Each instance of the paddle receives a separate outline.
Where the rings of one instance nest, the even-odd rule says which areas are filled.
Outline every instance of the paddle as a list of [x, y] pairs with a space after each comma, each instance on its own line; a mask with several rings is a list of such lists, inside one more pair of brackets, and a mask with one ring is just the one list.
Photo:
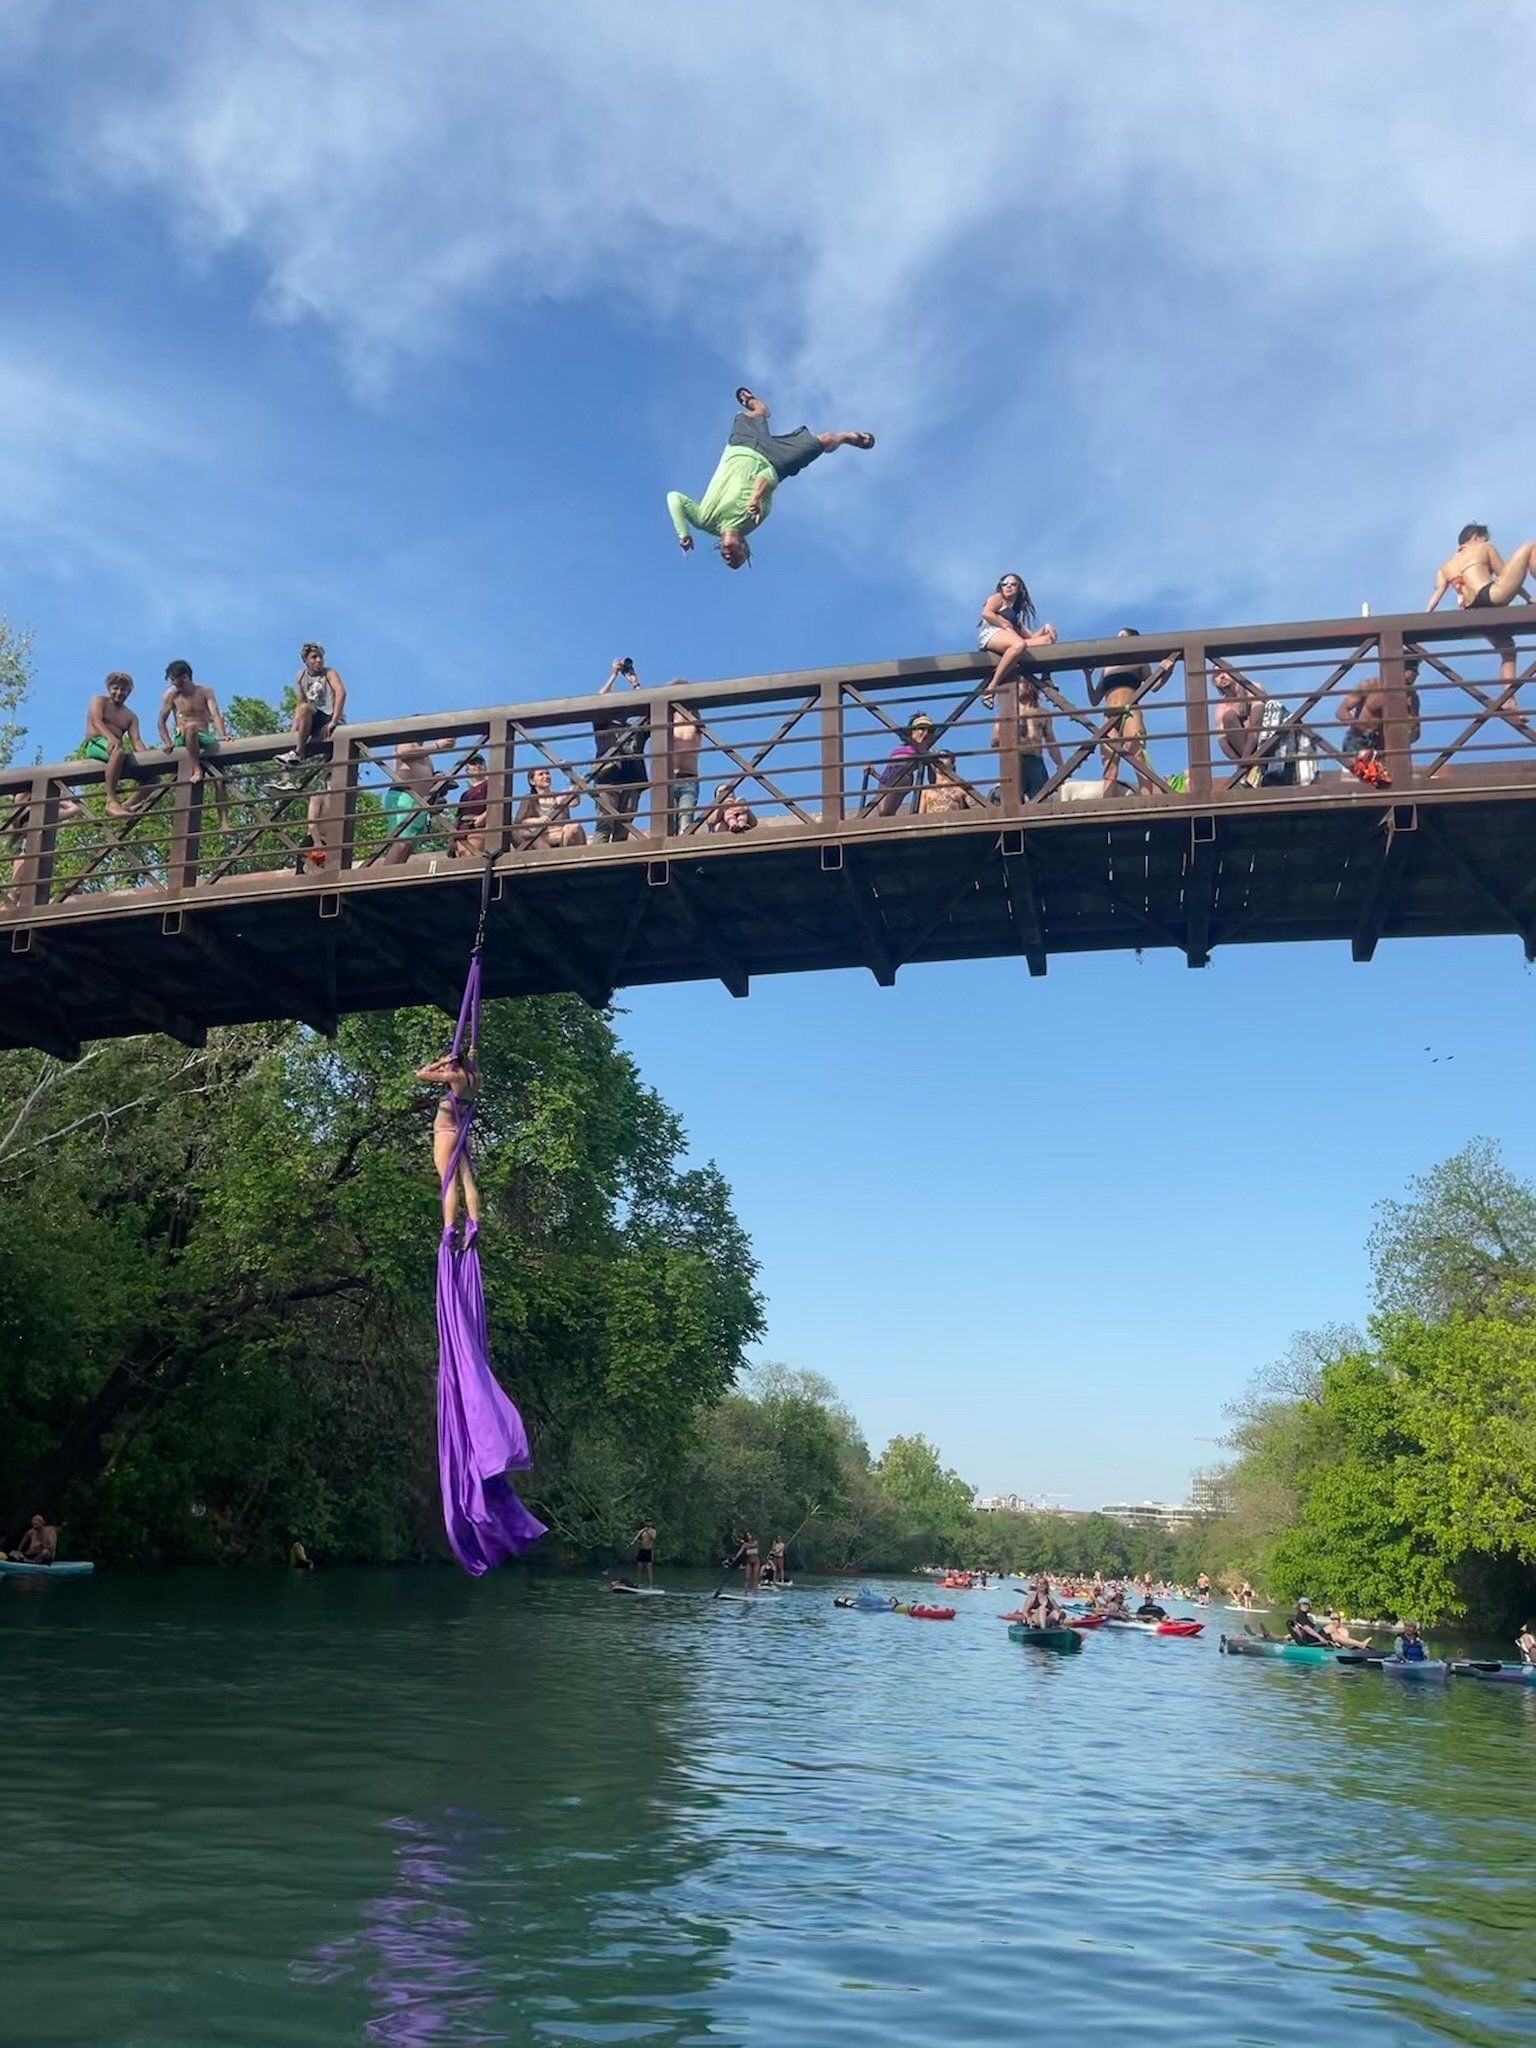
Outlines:
[[724, 1575], [712, 1595], [712, 1600], [717, 1600], [724, 1591], [726, 1583], [735, 1569], [735, 1559], [726, 1562], [724, 1569]]

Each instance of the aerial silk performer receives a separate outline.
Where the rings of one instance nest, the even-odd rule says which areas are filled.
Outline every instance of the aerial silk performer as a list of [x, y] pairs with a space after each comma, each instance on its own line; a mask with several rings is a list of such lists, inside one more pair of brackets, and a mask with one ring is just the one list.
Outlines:
[[433, 1128], [434, 1159], [440, 1176], [443, 1218], [437, 1273], [437, 1317], [439, 1337], [438, 1450], [445, 1528], [452, 1551], [465, 1570], [475, 1577], [517, 1555], [547, 1531], [523, 1504], [506, 1475], [531, 1465], [527, 1436], [519, 1411], [503, 1390], [491, 1370], [478, 1246], [480, 1203], [469, 1133], [479, 1084], [478, 1054], [484, 903], [451, 1052], [418, 1072], [418, 1078], [443, 1084]]

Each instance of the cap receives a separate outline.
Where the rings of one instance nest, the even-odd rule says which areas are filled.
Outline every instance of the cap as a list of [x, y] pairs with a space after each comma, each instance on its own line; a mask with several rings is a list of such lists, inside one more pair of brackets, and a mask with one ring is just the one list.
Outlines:
[[1312, 1604], [1309, 1598], [1304, 1596], [1297, 1599], [1297, 1606], [1309, 1608]]

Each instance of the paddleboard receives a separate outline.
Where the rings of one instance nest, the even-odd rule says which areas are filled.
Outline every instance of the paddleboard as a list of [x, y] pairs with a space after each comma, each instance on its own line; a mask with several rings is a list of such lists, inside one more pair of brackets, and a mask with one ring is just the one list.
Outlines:
[[74, 1561], [59, 1562], [49, 1565], [0, 1558], [0, 1572], [16, 1575], [58, 1576], [72, 1576], [88, 1574], [94, 1572], [94, 1562]]
[[641, 1597], [665, 1597], [666, 1589], [641, 1587], [624, 1583], [613, 1582], [609, 1585], [608, 1590], [613, 1593]]

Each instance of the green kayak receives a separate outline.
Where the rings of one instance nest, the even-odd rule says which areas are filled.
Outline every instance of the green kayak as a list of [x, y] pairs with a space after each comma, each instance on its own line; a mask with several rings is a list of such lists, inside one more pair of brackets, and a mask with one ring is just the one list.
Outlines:
[[1220, 1646], [1226, 1654], [1273, 1659], [1295, 1663], [1320, 1664], [1332, 1662], [1338, 1654], [1334, 1649], [1320, 1645], [1304, 1645], [1286, 1641], [1240, 1636], [1222, 1637]]
[[1017, 1622], [1008, 1626], [1009, 1640], [1062, 1652], [1080, 1651], [1082, 1647], [1082, 1634], [1071, 1627], [1046, 1628], [1030, 1627]]

